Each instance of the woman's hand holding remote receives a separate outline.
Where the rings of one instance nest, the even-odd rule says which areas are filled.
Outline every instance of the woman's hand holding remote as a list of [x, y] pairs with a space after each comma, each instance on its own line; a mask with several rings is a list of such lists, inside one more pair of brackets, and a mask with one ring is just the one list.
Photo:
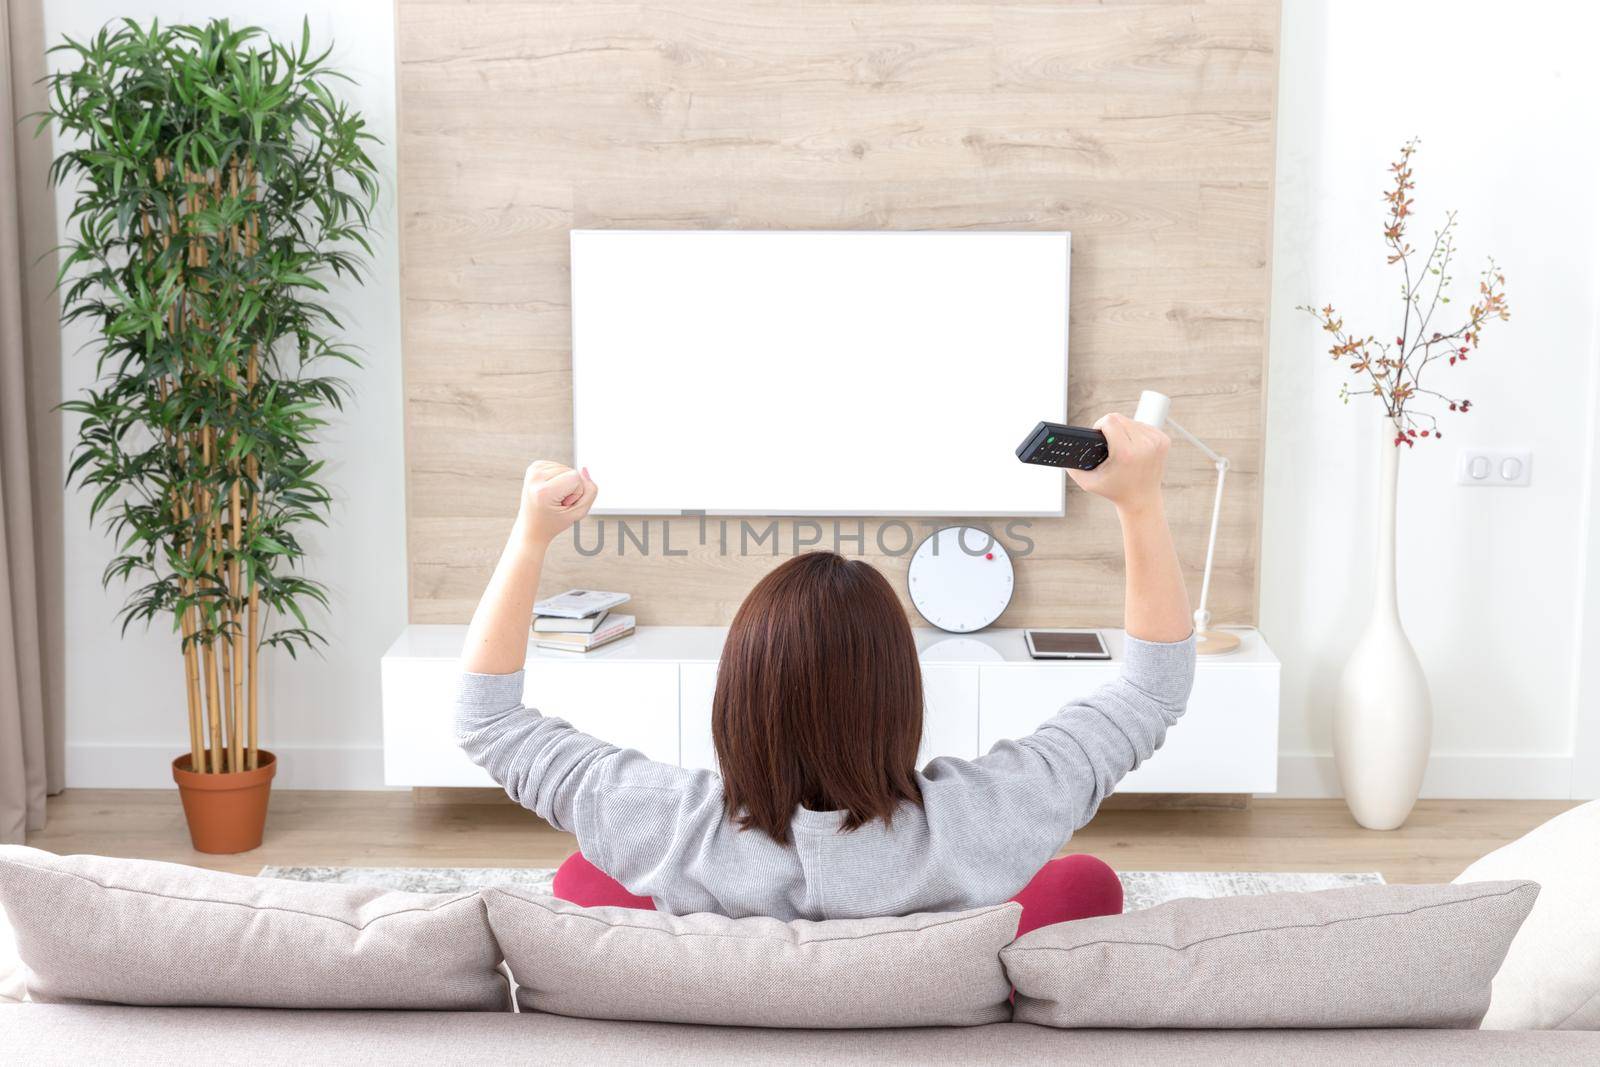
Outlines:
[[1092, 427], [1105, 435], [1109, 455], [1107, 460], [1092, 470], [1069, 469], [1067, 473], [1085, 491], [1104, 497], [1121, 509], [1160, 506], [1165, 459], [1171, 440], [1160, 430], [1117, 413], [1101, 417]]
[[509, 674], [521, 669], [525, 661], [528, 632], [544, 558], [550, 542], [589, 513], [599, 489], [586, 470], [580, 472], [562, 464], [537, 460], [525, 471], [517, 519], [491, 579], [474, 614], [466, 640], [462, 666], [468, 673]]
[[1109, 414], [1093, 424], [1106, 438], [1109, 454], [1106, 461], [1091, 471], [1068, 470], [1069, 476], [1083, 489], [1114, 503], [1122, 527], [1126, 565], [1125, 626], [1130, 636], [1152, 642], [1183, 641], [1194, 629], [1181, 569], [1165, 517], [1162, 480], [1169, 439], [1162, 431], [1119, 414]]

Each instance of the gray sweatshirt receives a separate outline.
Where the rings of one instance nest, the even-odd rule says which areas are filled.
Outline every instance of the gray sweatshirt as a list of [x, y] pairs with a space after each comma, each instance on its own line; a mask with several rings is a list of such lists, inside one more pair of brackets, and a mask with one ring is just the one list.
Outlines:
[[1121, 677], [1062, 709], [1026, 738], [1002, 741], [976, 760], [936, 757], [917, 775], [922, 804], [904, 803], [889, 825], [878, 821], [842, 833], [839, 812], [796, 810], [792, 845], [780, 845], [758, 830], [742, 831], [725, 818], [721, 779], [713, 772], [663, 764], [582, 733], [561, 719], [543, 716], [522, 704], [524, 674], [462, 676], [455, 718], [460, 745], [518, 802], [558, 828], [575, 834], [582, 854], [636, 895], [650, 896], [661, 911], [818, 920], [961, 910], [1005, 901], [1015, 895], [1092, 815], [1122, 777], [1152, 755], [1184, 709], [1194, 676], [1194, 639], [1164, 645], [1129, 638]]

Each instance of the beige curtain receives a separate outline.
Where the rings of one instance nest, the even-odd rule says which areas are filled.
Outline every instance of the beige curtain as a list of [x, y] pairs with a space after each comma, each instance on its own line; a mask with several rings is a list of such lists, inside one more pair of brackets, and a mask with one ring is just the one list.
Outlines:
[[46, 796], [63, 787], [62, 474], [59, 419], [52, 410], [60, 394], [60, 346], [53, 286], [55, 232], [53, 198], [46, 186], [49, 138], [33, 136], [34, 120], [20, 120], [43, 105], [44, 41], [41, 0], [0, 0], [0, 843], [22, 842], [26, 831], [43, 828]]

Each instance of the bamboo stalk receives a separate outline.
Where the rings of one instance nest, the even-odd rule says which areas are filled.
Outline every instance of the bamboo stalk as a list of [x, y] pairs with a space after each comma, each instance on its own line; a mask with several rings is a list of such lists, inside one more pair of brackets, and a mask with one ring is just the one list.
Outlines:
[[232, 673], [232, 637], [230, 631], [231, 622], [225, 604], [219, 607], [219, 629], [217, 639], [217, 651], [222, 702], [221, 713], [224, 729], [224, 747], [227, 771], [233, 772], [239, 769], [234, 760], [234, 754], [237, 741], [234, 728], [233, 686]]
[[[205, 707], [200, 678], [200, 652], [196, 639], [198, 610], [193, 603], [185, 603], [181, 616], [182, 653], [185, 666], [185, 684], [191, 743], [191, 769], [197, 773], [207, 773]], [[162, 250], [166, 251], [177, 234], [178, 222], [171, 193], [166, 196], [167, 216], [161, 230]], [[175, 488], [173, 494], [174, 517], [181, 529], [189, 529], [191, 510], [187, 497]], [[180, 430], [172, 432], [171, 439], [181, 469], [186, 463], [186, 435]], [[179, 306], [175, 302], [166, 315], [169, 334], [176, 339], [180, 319]], [[157, 157], [154, 166], [156, 182], [163, 183], [169, 174], [169, 163], [164, 157]], [[180, 596], [187, 602], [192, 600], [195, 587], [192, 577], [180, 578]], [[175, 390], [182, 382], [182, 369], [180, 365], [174, 380]], [[168, 395], [163, 387], [162, 400], [166, 401]]]
[[237, 459], [231, 461], [233, 477], [230, 492], [230, 507], [231, 527], [229, 534], [231, 554], [228, 573], [228, 608], [232, 625], [229, 637], [229, 649], [232, 655], [232, 682], [233, 692], [230, 707], [233, 718], [230, 757], [235, 770], [243, 769], [244, 661], [244, 642], [240, 625], [241, 599], [239, 595], [241, 580], [239, 557], [242, 509]]
[[[223, 714], [221, 704], [222, 697], [219, 691], [215, 650], [216, 628], [204, 626], [205, 619], [202, 615], [201, 647], [207, 706], [207, 715], [210, 755], [210, 773], [222, 773], [225, 769], [224, 756]], [[206, 532], [207, 553], [211, 552], [209, 522]]]
[[[243, 598], [241, 594], [241, 569], [239, 555], [241, 544], [243, 503], [241, 499], [240, 464], [232, 452], [237, 445], [238, 375], [236, 356], [231, 350], [222, 380], [229, 394], [228, 412], [235, 425], [228, 431], [229, 517], [227, 536], [230, 551], [225, 573], [226, 601], [229, 623], [227, 646], [229, 660], [230, 765], [234, 771], [244, 770], [244, 737], [245, 637], [242, 626]], [[235, 225], [218, 230], [219, 252], [237, 251], [240, 239]], [[219, 167], [214, 175], [212, 187], [213, 205], [222, 202], [223, 169]], [[238, 160], [232, 159], [228, 168], [231, 173], [229, 184], [230, 198], [236, 200], [238, 192]]]
[[[198, 618], [197, 637], [202, 659], [208, 745], [210, 752], [209, 772], [220, 773], [220, 714], [212, 682], [214, 668], [210, 636], [206, 626], [205, 614], [202, 609]], [[209, 520], [206, 516], [206, 496], [203, 485], [196, 485], [194, 492], [194, 536], [197, 549], [195, 563], [197, 576], [204, 576], [209, 565], [210, 540]], [[203, 466], [207, 453], [206, 438], [203, 429], [198, 435], [198, 450]]]
[[235, 744], [232, 699], [233, 693], [230, 621], [227, 613], [225, 583], [226, 570], [225, 565], [217, 577], [224, 582], [224, 602], [219, 608], [218, 616], [217, 651], [222, 702], [221, 711], [224, 728], [224, 749], [228, 758], [227, 767], [229, 771], [237, 770], [232, 758]]
[[[216, 646], [218, 633], [215, 627], [204, 633], [203, 656], [206, 679], [212, 758], [214, 773], [220, 773], [227, 768], [224, 761], [224, 733], [226, 721], [223, 705], [224, 697], [218, 686]], [[206, 571], [215, 576], [220, 558], [220, 529], [209, 490], [201, 489], [200, 494], [202, 505], [200, 516], [204, 523]], [[213, 468], [215, 453], [214, 428], [206, 427], [201, 431], [202, 461], [208, 472]]]
[[[187, 602], [182, 615], [182, 627], [186, 673], [186, 683], [194, 747], [192, 766], [197, 773], [206, 773], [206, 715], [200, 677], [200, 648], [197, 639], [200, 629], [199, 607], [193, 602], [197, 584], [192, 577], [184, 577], [180, 583], [180, 593]], [[190, 502], [184, 494], [178, 492], [176, 503], [178, 507], [180, 527], [188, 531], [190, 559], [198, 559], [194, 549], [199, 543], [195, 533]], [[186, 455], [185, 438], [181, 432], [176, 435], [180, 466], [184, 464]]]
[[[210, 550], [209, 523], [206, 514], [208, 499], [203, 483], [193, 487], [193, 500], [183, 503], [191, 538], [195, 575], [189, 579], [189, 590], [194, 602], [191, 608], [190, 628], [197, 656], [204, 664], [204, 671], [197, 670], [196, 683], [205, 702], [203, 740], [210, 755], [207, 772], [222, 773], [220, 714], [212, 673], [215, 666], [211, 663], [214, 635], [207, 631], [205, 613], [199, 598], [201, 582], [208, 571]], [[204, 430], [196, 430], [190, 445], [191, 455], [196, 452], [204, 453], [206, 446]]]
[[[247, 674], [248, 682], [247, 715], [248, 746], [247, 769], [255, 769], [258, 764], [258, 719], [259, 697], [258, 677], [259, 629], [259, 592], [253, 576], [247, 592], [247, 651], [248, 657]], [[249, 523], [253, 529], [259, 513], [258, 463], [253, 455], [247, 458], [246, 469], [251, 491], [249, 510]], [[253, 348], [248, 379], [253, 386], [256, 366]]]
[[[218, 773], [222, 770], [217, 755], [215, 718], [207, 710], [214, 710], [214, 700], [208, 705], [202, 683], [203, 616], [199, 604], [194, 601], [198, 586], [195, 578], [191, 576], [183, 580], [183, 595], [191, 601], [185, 612], [187, 683], [191, 692], [201, 753], [194, 761], [194, 768], [199, 772]], [[197, 517], [204, 515], [204, 491], [197, 486], [191, 489], [195, 499], [179, 494], [182, 523], [190, 532], [193, 562], [198, 564], [206, 548], [197, 526]], [[180, 235], [179, 204], [169, 192], [167, 197], [168, 219], [162, 238], [164, 250]], [[200, 435], [193, 430], [194, 440], [181, 430], [177, 435], [180, 464], [196, 451]], [[185, 291], [169, 312], [169, 328], [176, 334], [181, 322], [187, 314], [187, 295]], [[170, 173], [170, 165], [164, 159], [157, 161], [163, 181]], [[187, 356], [178, 370], [181, 377], [187, 375]], [[192, 248], [185, 246], [185, 251], [192, 263]], [[210, 755], [209, 765], [206, 758], [207, 751]]]
[[[248, 595], [248, 631], [247, 640], [248, 662], [247, 670], [248, 684], [247, 724], [248, 740], [247, 769], [256, 769], [258, 765], [259, 744], [258, 739], [258, 663], [259, 641], [259, 598], [257, 589], [252, 581]], [[255, 513], [255, 505], [252, 501], [252, 519]]]
[[[228, 771], [238, 770], [231, 758], [235, 748], [234, 728], [231, 641], [228, 612], [227, 564], [224, 557], [225, 538], [222, 521], [220, 501], [213, 501], [208, 509], [210, 525], [209, 534], [211, 548], [210, 568], [216, 587], [222, 591], [222, 601], [218, 610], [218, 630], [215, 636], [222, 684], [220, 712], [224, 733], [224, 746], [229, 758]], [[208, 429], [212, 454], [212, 463], [208, 469], [214, 472], [217, 444], [215, 429]]]
[[[184, 664], [186, 705], [192, 770], [199, 774], [204, 772], [204, 746], [203, 711], [198, 683], [198, 654], [191, 639], [193, 630], [190, 607], [185, 603], [180, 615], [181, 654]], [[143, 252], [147, 262], [156, 255], [151, 238], [154, 228], [150, 211], [145, 210], [141, 212], [141, 231], [144, 237]], [[185, 509], [179, 489], [174, 484], [168, 491], [169, 504], [174, 522], [182, 529]], [[168, 447], [175, 449], [179, 467], [183, 465], [184, 453], [181, 434], [165, 428], [163, 435]], [[167, 376], [163, 375], [157, 382], [158, 401], [164, 407], [170, 395]], [[165, 160], [158, 157], [154, 164], [155, 179], [160, 182], [165, 176]], [[187, 599], [191, 587], [187, 579], [179, 579], [179, 598]], [[170, 245], [169, 225], [163, 225], [161, 232], [163, 250]], [[169, 334], [176, 333], [173, 312], [170, 308], [167, 318]]]
[[[191, 768], [198, 773], [205, 773], [205, 750], [203, 717], [204, 712], [199, 684], [199, 671], [198, 652], [193, 639], [195, 631], [193, 606], [186, 603], [181, 613], [182, 654], [185, 666], [185, 683], [191, 747]], [[180, 580], [180, 595], [187, 601], [192, 596], [193, 586], [192, 580], [185, 578]], [[184, 522], [186, 509], [179, 506], [179, 494], [174, 493], [174, 508], [180, 527]], [[179, 444], [180, 463], [182, 450]]]
[[[259, 764], [258, 724], [259, 720], [259, 592], [253, 574], [247, 592], [247, 730], [248, 736], [247, 769], [256, 769]], [[246, 472], [249, 491], [249, 525], [253, 531], [259, 515], [260, 492], [258, 459], [253, 454], [246, 458]], [[259, 377], [259, 354], [257, 345], [251, 344], [246, 371], [246, 396], [253, 396]], [[241, 252], [253, 257], [257, 250], [257, 220], [253, 212], [246, 216]], [[245, 166], [245, 198], [253, 202], [255, 198], [255, 177], [252, 163], [247, 159]]]
[[[193, 601], [196, 586], [193, 578], [186, 577], [180, 581], [180, 593], [187, 602], [182, 613], [183, 652], [185, 662], [186, 684], [192, 740], [192, 768], [198, 773], [206, 773], [205, 751], [207, 747], [205, 711], [200, 678], [200, 651], [196, 638], [199, 631], [199, 608]], [[180, 494], [180, 524], [186, 528], [192, 528], [189, 506]], [[180, 442], [180, 462], [184, 449]]]
[[[192, 171], [185, 171], [185, 178], [186, 183], [183, 195], [184, 213], [191, 214], [195, 211], [195, 198], [193, 190], [194, 175]], [[194, 242], [189, 242], [184, 246], [188, 265], [192, 267], [197, 266], [197, 249]]]
[[[208, 634], [207, 652], [218, 663], [215, 673], [208, 677], [208, 689], [216, 704], [214, 715], [220, 722], [219, 736], [212, 737], [219, 771], [240, 771], [235, 700], [238, 690], [234, 679], [236, 635], [231, 607], [233, 599], [224, 547], [226, 542], [219, 500], [208, 489], [203, 492], [206, 519], [207, 571], [213, 587], [221, 591], [222, 602], [217, 611], [217, 627]], [[218, 453], [220, 444], [215, 426], [207, 426], [202, 430], [203, 452], [207, 486], [213, 484], [221, 462]], [[214, 179], [211, 172], [190, 173], [190, 210], [198, 212], [203, 204], [203, 189], [215, 197], [219, 179]], [[203, 240], [190, 243], [193, 265], [201, 270], [210, 265], [209, 249]], [[205, 327], [205, 321], [195, 315], [193, 322], [202, 331]], [[196, 278], [194, 284], [202, 290], [206, 287], [203, 278]], [[213, 385], [221, 379], [212, 377]]]
[[198, 657], [192, 639], [191, 611], [186, 607], [181, 615], [182, 653], [185, 665], [185, 679], [191, 754], [191, 769], [197, 773], [205, 773], [205, 762], [201, 694], [199, 686]]
[[[198, 601], [199, 581], [192, 576], [185, 580], [186, 593], [192, 602], [186, 613], [186, 625], [190, 641], [189, 669], [201, 713], [200, 732], [202, 749], [209, 752], [209, 762], [203, 758], [197, 766], [204, 773], [221, 773], [217, 698], [204, 686], [201, 662], [210, 654], [210, 638], [206, 635], [203, 609]], [[181, 498], [183, 518], [189, 532], [192, 563], [198, 568], [207, 551], [206, 534], [203, 528], [205, 499], [203, 489], [197, 486], [192, 489], [194, 499]]]
[[202, 653], [208, 706], [207, 710], [210, 736], [211, 773], [220, 773], [224, 770], [223, 757], [220, 700], [214, 650], [215, 632], [202, 637]]
[[[196, 651], [191, 640], [193, 630], [190, 609], [186, 603], [180, 615], [181, 653], [185, 663], [186, 696], [191, 750], [191, 768], [198, 773], [204, 772], [202, 713], [197, 678]], [[174, 521], [182, 527], [185, 511], [181, 503], [181, 495], [175, 487], [169, 493]], [[183, 447], [179, 435], [169, 432], [167, 436], [170, 445], [176, 448], [180, 467], [183, 461]], [[180, 596], [187, 600], [191, 587], [188, 579], [179, 579]], [[159, 396], [164, 404], [168, 395], [165, 378], [159, 384]]]

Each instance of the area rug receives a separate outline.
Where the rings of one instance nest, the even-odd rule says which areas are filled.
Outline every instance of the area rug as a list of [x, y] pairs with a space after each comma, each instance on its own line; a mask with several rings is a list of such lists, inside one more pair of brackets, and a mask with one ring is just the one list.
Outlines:
[[[1138, 910], [1180, 898], [1206, 898], [1339, 888], [1351, 886], [1383, 884], [1384, 879], [1377, 872], [1207, 872], [1121, 871], [1126, 911]], [[548, 893], [555, 870], [547, 868], [520, 868], [316, 867], [266, 866], [259, 876], [302, 881], [365, 885], [387, 889], [436, 893], [488, 886], [511, 886]]]

